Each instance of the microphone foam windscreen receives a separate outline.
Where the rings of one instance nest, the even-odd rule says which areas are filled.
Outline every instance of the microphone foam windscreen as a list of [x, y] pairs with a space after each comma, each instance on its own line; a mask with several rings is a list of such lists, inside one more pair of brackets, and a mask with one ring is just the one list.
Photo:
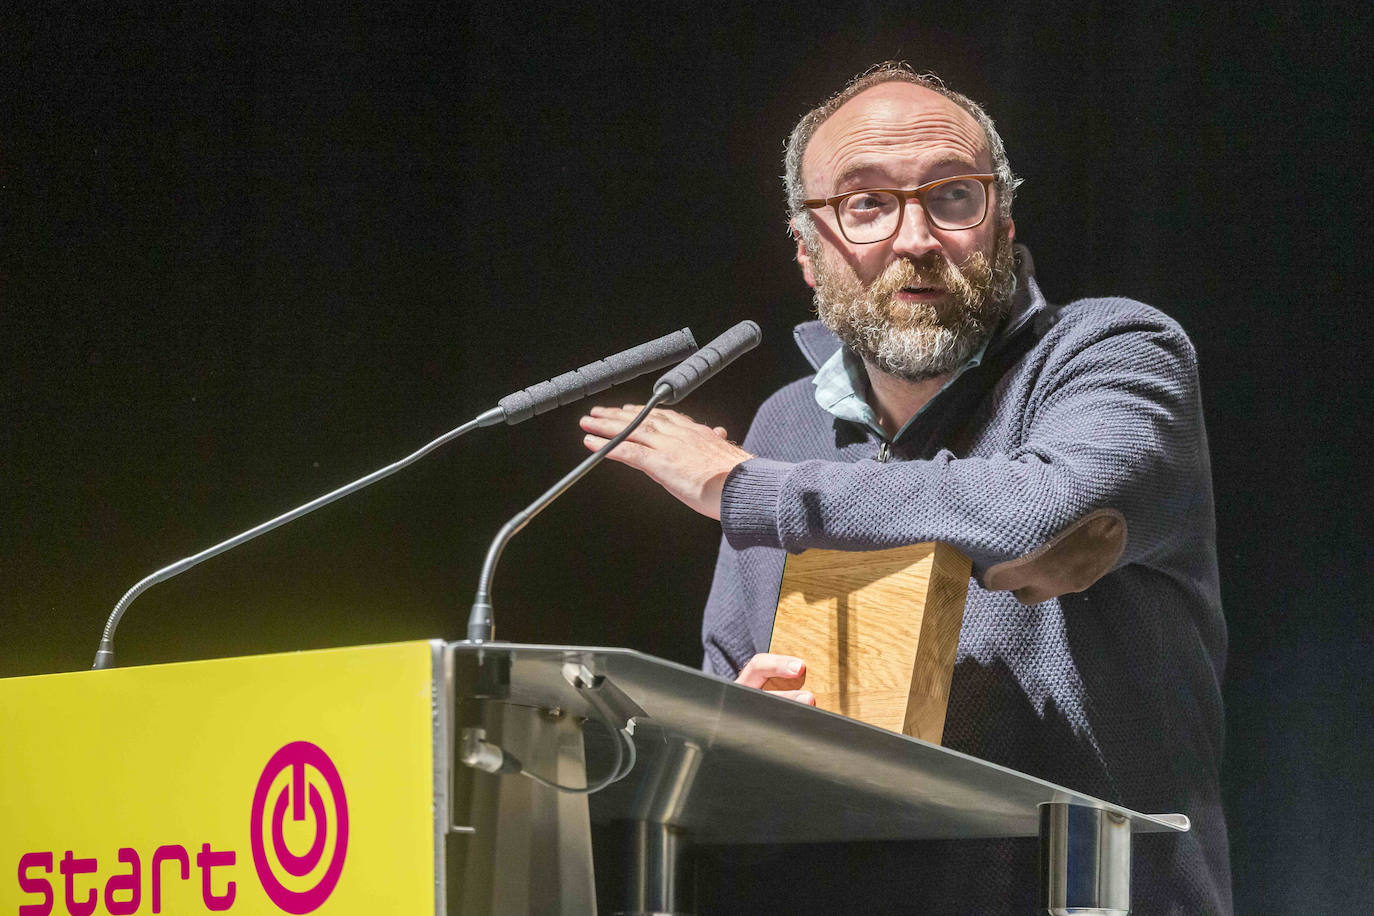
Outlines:
[[497, 402], [506, 415], [506, 424], [512, 425], [534, 416], [573, 402], [638, 376], [677, 363], [695, 350], [696, 344], [689, 329], [684, 329], [639, 345], [507, 396]]
[[739, 356], [758, 345], [761, 340], [761, 330], [755, 322], [747, 320], [734, 326], [714, 339], [672, 370], [661, 377], [654, 387], [667, 386], [672, 393], [661, 402], [670, 405], [677, 403]]

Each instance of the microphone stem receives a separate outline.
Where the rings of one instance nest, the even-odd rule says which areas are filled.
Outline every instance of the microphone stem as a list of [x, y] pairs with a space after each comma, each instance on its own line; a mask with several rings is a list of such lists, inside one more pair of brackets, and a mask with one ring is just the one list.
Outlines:
[[669, 387], [661, 385], [656, 388], [646, 404], [626, 427], [502, 527], [489, 547], [481, 572], [467, 627], [467, 643], [491, 642], [494, 637], [494, 625], [491, 598], [491, 582], [495, 568], [507, 543], [549, 504], [584, 476], [605, 458], [607, 454], [632, 434], [654, 408], [673, 393]]
[[93, 666], [94, 670], [114, 667], [114, 633], [127, 608], [146, 589], [189, 569], [204, 561], [231, 549], [393, 474], [423, 457], [436, 448], [476, 428], [498, 424], [505, 420], [505, 411], [500, 407], [495, 407], [457, 428], [433, 440], [406, 457], [222, 542], [152, 573], [131, 587], [118, 602], [108, 618]]

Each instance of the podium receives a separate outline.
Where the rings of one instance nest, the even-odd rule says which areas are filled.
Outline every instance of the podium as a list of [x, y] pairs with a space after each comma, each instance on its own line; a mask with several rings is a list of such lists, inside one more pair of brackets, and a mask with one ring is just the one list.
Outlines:
[[[608, 902], [612, 914], [684, 913], [683, 851], [694, 843], [717, 845], [877, 840], [1041, 837], [1041, 873], [1025, 875], [1026, 882], [1040, 881], [1043, 912], [1128, 912], [1131, 834], [1188, 830], [1185, 815], [1144, 815], [952, 750], [704, 675], [698, 671], [624, 649], [497, 644], [478, 647], [455, 643], [451, 648], [453, 683], [463, 712], [502, 740], [528, 767], [562, 775], [606, 772], [611, 741], [603, 729], [579, 724], [597, 717], [571, 679], [586, 670], [613, 692], [608, 702], [636, 716], [637, 767], [627, 778], [588, 798], [563, 797], [519, 777], [460, 773], [457, 808], [473, 815], [466, 912], [591, 913], [593, 900], [588, 826], [620, 824], [626, 839], [622, 898]], [[517, 825], [516, 850], [556, 849], [556, 856], [540, 862], [515, 856], [499, 835], [506, 825]], [[486, 887], [471, 880], [481, 874], [491, 877]]]
[[[1143, 814], [947, 749], [704, 675], [695, 670], [625, 649], [431, 641], [0, 680], [0, 824], [0, 857], [10, 878], [0, 880], [0, 910], [26, 912], [138, 912], [540, 914], [691, 913], [685, 868], [692, 845], [1040, 836], [1042, 850], [1039, 881], [1043, 912], [1127, 912], [1131, 834], [1188, 830], [1186, 816]], [[604, 713], [634, 722], [635, 767], [624, 778], [590, 796], [557, 791], [514, 773], [490, 774], [461, 764], [462, 743], [477, 734], [547, 780], [578, 787], [612, 769], [614, 744]], [[593, 833], [622, 840], [615, 864], [594, 856]], [[614, 864], [624, 879], [597, 898], [596, 871]]]

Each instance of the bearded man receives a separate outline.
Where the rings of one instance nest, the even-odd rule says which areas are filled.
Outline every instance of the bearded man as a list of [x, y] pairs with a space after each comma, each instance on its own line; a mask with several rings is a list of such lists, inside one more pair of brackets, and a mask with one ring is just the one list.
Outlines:
[[[798, 260], [822, 321], [798, 326], [795, 339], [817, 372], [778, 391], [761, 407], [742, 446], [678, 413], [660, 410], [610, 456], [647, 473], [689, 506], [722, 522], [723, 538], [703, 626], [706, 670], [807, 701], [804, 660], [766, 654], [785, 554], [813, 548], [871, 550], [935, 540], [953, 545], [974, 561], [944, 729], [944, 745], [1139, 811], [1187, 813], [1194, 826], [1188, 834], [1138, 837], [1133, 850], [1134, 913], [1230, 913], [1229, 857], [1219, 789], [1222, 729], [1220, 686], [1226, 639], [1219, 598], [1210, 471], [1193, 348], [1178, 325], [1151, 307], [1125, 299], [1091, 299], [1055, 308], [1042, 297], [1027, 249], [1016, 245], [1011, 209], [1016, 183], [994, 124], [975, 102], [901, 66], [880, 65], [801, 119], [788, 143], [785, 179]], [[783, 854], [736, 852], [720, 868], [739, 912], [832, 912], [857, 898], [871, 911], [1018, 913], [1034, 911], [1036, 840], [807, 847]], [[636, 410], [597, 407], [580, 421], [593, 450], [622, 428]], [[751, 857], [768, 865], [746, 875]]]

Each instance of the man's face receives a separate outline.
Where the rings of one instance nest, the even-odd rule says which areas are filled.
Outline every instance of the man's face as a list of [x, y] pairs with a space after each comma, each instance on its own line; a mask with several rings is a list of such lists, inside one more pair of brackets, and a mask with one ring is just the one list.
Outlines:
[[[917, 201], [908, 201], [899, 233], [884, 242], [856, 246], [843, 238], [829, 209], [814, 211], [816, 228], [810, 248], [799, 242], [798, 258], [808, 282], [816, 288], [816, 301], [822, 320], [876, 369], [915, 381], [952, 372], [976, 349], [1005, 311], [1012, 270], [1011, 243], [1015, 225], [997, 221], [995, 196], [986, 219], [974, 229], [948, 231], [931, 226]], [[866, 188], [910, 188], [947, 176], [992, 171], [986, 139], [977, 122], [953, 102], [926, 88], [904, 83], [884, 83], [863, 92], [841, 107], [817, 129], [806, 149], [802, 170], [808, 196], [820, 198]]]

